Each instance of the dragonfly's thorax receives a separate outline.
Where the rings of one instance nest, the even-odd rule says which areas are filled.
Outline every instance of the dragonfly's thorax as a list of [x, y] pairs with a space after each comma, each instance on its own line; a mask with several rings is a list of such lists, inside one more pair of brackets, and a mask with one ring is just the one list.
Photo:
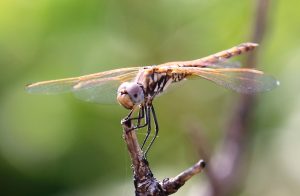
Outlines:
[[171, 83], [178, 82], [182, 80], [186, 77], [186, 73], [177, 73], [173, 71], [172, 67], [166, 68], [167, 67], [161, 68], [162, 67], [149, 66], [140, 71], [136, 78], [135, 82], [142, 85], [144, 90], [146, 100], [148, 98], [153, 98], [157, 95], [163, 92]]

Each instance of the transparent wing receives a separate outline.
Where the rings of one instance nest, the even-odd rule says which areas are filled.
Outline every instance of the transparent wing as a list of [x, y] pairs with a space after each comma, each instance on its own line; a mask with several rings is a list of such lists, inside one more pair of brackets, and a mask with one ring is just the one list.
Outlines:
[[216, 63], [210, 63], [208, 62], [203, 64], [207, 66], [204, 67], [215, 68], [239, 68], [241, 67], [241, 63], [237, 61], [228, 61], [227, 59], [223, 59], [218, 62]]
[[108, 103], [115, 102], [116, 90], [121, 83], [133, 79], [139, 71], [140, 67], [133, 67], [129, 68], [124, 68], [107, 71], [83, 76], [63, 79], [46, 81], [34, 83], [26, 86], [27, 92], [32, 93], [55, 94], [57, 93], [72, 92], [79, 98], [83, 100], [92, 102], [101, 103]]
[[242, 68], [220, 68], [216, 69], [210, 68], [190, 68], [189, 71], [191, 75], [196, 75], [211, 81], [219, 85], [237, 92], [247, 94], [251, 94], [260, 92], [269, 91], [279, 85], [279, 81], [273, 77], [265, 74], [261, 71], [256, 70], [252, 69]]
[[99, 103], [116, 103], [117, 88], [119, 87], [121, 83], [131, 80], [136, 76], [139, 69], [137, 69], [129, 72], [123, 73], [120, 75], [113, 76], [107, 77], [103, 77], [82, 81], [75, 85], [72, 90], [76, 97], [82, 100], [90, 102]]

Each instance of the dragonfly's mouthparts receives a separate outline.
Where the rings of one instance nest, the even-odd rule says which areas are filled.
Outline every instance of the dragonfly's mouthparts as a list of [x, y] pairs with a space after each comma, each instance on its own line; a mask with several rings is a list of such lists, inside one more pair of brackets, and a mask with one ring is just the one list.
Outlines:
[[141, 104], [144, 100], [144, 92], [142, 88], [139, 84], [132, 82], [126, 82], [122, 84], [119, 86], [118, 91], [117, 99], [120, 104], [127, 109], [133, 109], [134, 106]]

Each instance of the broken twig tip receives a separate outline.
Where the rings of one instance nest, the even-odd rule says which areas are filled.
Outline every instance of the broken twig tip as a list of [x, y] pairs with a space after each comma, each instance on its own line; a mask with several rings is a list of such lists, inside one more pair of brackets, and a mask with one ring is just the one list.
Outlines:
[[207, 164], [206, 163], [204, 160], [200, 160], [199, 163], [200, 166], [203, 170], [205, 168]]

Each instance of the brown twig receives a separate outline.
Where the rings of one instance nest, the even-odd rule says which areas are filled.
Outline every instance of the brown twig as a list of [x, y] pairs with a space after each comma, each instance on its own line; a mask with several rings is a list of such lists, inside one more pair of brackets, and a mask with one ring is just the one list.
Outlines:
[[161, 184], [164, 190], [169, 193], [171, 194], [177, 192], [178, 188], [184, 185], [187, 180], [188, 180], [196, 174], [200, 173], [202, 170], [206, 165], [206, 164], [203, 160], [199, 160], [195, 165], [184, 171], [175, 177], [170, 179], [168, 178], [164, 179], [162, 183]]
[[178, 191], [190, 178], [196, 174], [200, 173], [205, 166], [205, 162], [202, 160], [198, 161], [195, 165], [181, 173], [177, 176], [173, 178], [166, 178], [161, 182], [156, 179], [150, 169], [148, 161], [144, 158], [143, 153], [139, 145], [136, 135], [135, 131], [132, 131], [132, 124], [130, 120], [122, 120], [123, 132], [123, 136], [127, 146], [132, 162], [132, 168], [134, 176], [135, 195], [140, 196], [146, 195], [149, 196], [164, 196], [172, 194]]

